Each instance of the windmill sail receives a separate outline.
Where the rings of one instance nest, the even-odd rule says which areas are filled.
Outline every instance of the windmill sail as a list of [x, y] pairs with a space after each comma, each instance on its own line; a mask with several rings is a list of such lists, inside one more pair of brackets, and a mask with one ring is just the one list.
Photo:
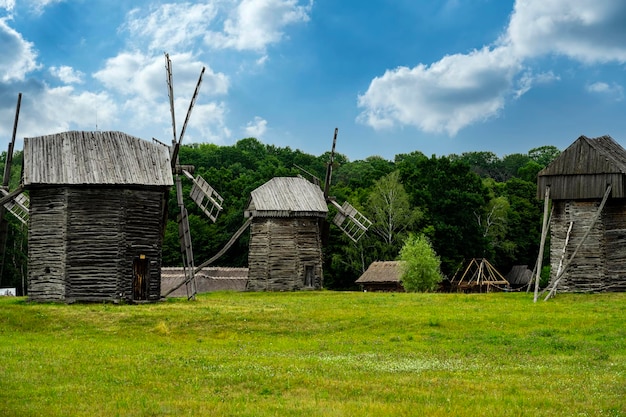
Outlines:
[[[11, 213], [21, 222], [26, 225], [28, 223], [29, 207], [29, 198], [25, 194], [21, 193], [16, 196], [4, 204], [4, 207]], [[4, 196], [10, 195], [8, 191], [4, 189], [0, 189], [0, 190]]]
[[347, 201], [341, 206], [333, 200], [329, 201], [336, 207], [338, 211], [333, 220], [333, 223], [338, 227], [355, 243], [364, 235], [371, 225], [371, 221], [357, 210]]
[[195, 271], [191, 235], [187, 211], [184, 205], [182, 191], [181, 179], [179, 175], [181, 173], [193, 182], [191, 193], [191, 198], [210, 219], [215, 222], [219, 213], [222, 209], [223, 199], [201, 176], [194, 178], [185, 168], [193, 172], [193, 166], [184, 166], [179, 164], [178, 154], [190, 117], [193, 108], [197, 98], [205, 70], [203, 66], [197, 83], [179, 136], [177, 137], [176, 129], [173, 86], [172, 65], [169, 55], [165, 53], [168, 94], [172, 123], [173, 139], [170, 153], [172, 172], [176, 177], [176, 189], [177, 201], [180, 212], [178, 219], [179, 227], [179, 238], [184, 268], [188, 299], [194, 299], [197, 291], [195, 276]]
[[190, 192], [190, 197], [207, 216], [214, 222], [216, 221], [219, 214], [222, 209], [223, 197], [221, 196], [199, 175], [195, 178], [187, 171], [183, 170], [182, 173], [194, 183]]

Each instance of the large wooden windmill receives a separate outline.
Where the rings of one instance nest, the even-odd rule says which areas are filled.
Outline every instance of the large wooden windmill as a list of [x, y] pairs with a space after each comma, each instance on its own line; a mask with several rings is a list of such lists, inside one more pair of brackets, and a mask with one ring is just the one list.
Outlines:
[[197, 98], [205, 69], [203, 66], [187, 112], [180, 134], [177, 135], [174, 101], [172, 68], [172, 64], [169, 55], [165, 53], [168, 93], [172, 122], [173, 135], [170, 155], [172, 172], [175, 177], [175, 182], [177, 202], [180, 212], [177, 219], [179, 226], [179, 238], [185, 278], [183, 282], [186, 286], [188, 299], [195, 298], [197, 290], [195, 275], [196, 269], [194, 262], [192, 243], [187, 211], [184, 204], [181, 175], [189, 179], [193, 184], [190, 194], [191, 198], [206, 215], [210, 219], [215, 222], [219, 213], [222, 209], [223, 199], [201, 176], [193, 176], [194, 167], [189, 165], [180, 165], [178, 156], [179, 151], [193, 107]]
[[248, 291], [289, 291], [305, 289], [321, 289], [323, 285], [322, 253], [323, 233], [327, 225], [328, 203], [338, 209], [333, 221], [353, 242], [357, 242], [372, 223], [347, 202], [341, 205], [328, 195], [331, 181], [337, 132], [336, 128], [330, 159], [328, 163], [324, 188], [320, 188], [320, 180], [311, 181], [300, 177], [276, 177], [252, 191], [248, 206], [243, 215], [251, 222], [251, 234], [248, 259], [249, 267]]

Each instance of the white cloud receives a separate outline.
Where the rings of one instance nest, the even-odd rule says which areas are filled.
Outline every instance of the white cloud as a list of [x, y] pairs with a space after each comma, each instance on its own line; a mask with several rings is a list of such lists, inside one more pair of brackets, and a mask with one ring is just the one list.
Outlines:
[[579, 61], [588, 63], [613, 61], [622, 63], [626, 61], [626, 2], [610, 0], [517, 0], [507, 31], [505, 39], [520, 57], [533, 57], [548, 54], [557, 54], [566, 56]]
[[[56, 132], [71, 130], [95, 130], [97, 125], [102, 128], [116, 129], [117, 123], [118, 106], [107, 93], [78, 92], [71, 86], [52, 88], [44, 84], [29, 84], [25, 86], [18, 129], [20, 138], [44, 135]], [[0, 124], [0, 135], [10, 135], [11, 124]], [[2, 111], [3, 120], [12, 120], [14, 107]]]
[[247, 137], [253, 137], [258, 139], [263, 137], [267, 129], [267, 121], [261, 117], [255, 116], [254, 120], [247, 123], [245, 129], [245, 133]]
[[[126, 96], [135, 96], [148, 101], [152, 101], [167, 98], [167, 88], [165, 70], [165, 56], [151, 56], [130, 52], [125, 52], [107, 60], [104, 68], [95, 73], [94, 77], [103, 83], [106, 87]], [[175, 97], [180, 96], [191, 98], [203, 64], [195, 59], [190, 53], [171, 55], [173, 70], [174, 93]], [[222, 73], [215, 73], [207, 67], [203, 78], [202, 91], [203, 95], [222, 95], [228, 93], [229, 83], [227, 76]]]
[[6, 59], [0, 60], [0, 79], [4, 82], [24, 80], [26, 74], [38, 68], [36, 60], [37, 56], [32, 44], [24, 39], [21, 34], [17, 32], [7, 24], [6, 18], [0, 18], [0, 47]]
[[517, 0], [506, 31], [494, 44], [468, 54], [449, 55], [430, 65], [421, 64], [413, 68], [402, 67], [390, 70], [372, 80], [367, 91], [358, 97], [358, 106], [363, 110], [357, 120], [376, 129], [397, 126], [412, 125], [426, 132], [446, 132], [452, 136], [468, 125], [496, 116], [504, 107], [509, 99], [518, 98], [534, 86], [558, 80], [559, 76], [548, 70], [535, 74], [529, 66], [533, 60], [549, 54], [560, 55], [585, 63], [626, 62], [626, 3], [613, 0]]
[[7, 10], [7, 11], [12, 12], [15, 7], [15, 0], [0, 0], [0, 8]]
[[43, 10], [50, 5], [56, 4], [64, 1], [66, 0], [27, 0], [27, 2], [30, 8], [34, 13], [39, 14], [43, 13]]
[[[104, 86], [120, 96], [124, 113], [130, 115], [134, 128], [142, 128], [160, 126], [161, 138], [170, 139], [172, 135], [170, 113], [165, 68], [165, 58], [161, 56], [149, 56], [138, 53], [126, 52], [107, 60], [105, 67], [94, 74], [94, 78], [102, 82]], [[177, 123], [177, 135], [179, 135], [195, 88], [203, 65], [188, 53], [170, 56], [173, 68], [174, 104]], [[194, 107], [185, 140], [220, 140], [230, 136], [230, 132], [225, 126], [225, 104], [217, 102], [204, 103], [198, 102]], [[223, 73], [215, 73], [208, 67], [204, 74], [200, 92], [201, 98], [223, 95], [228, 92], [229, 84], [228, 78]], [[195, 129], [202, 137], [193, 138], [191, 129]]]
[[383, 76], [375, 78], [371, 83], [367, 92], [358, 98], [358, 105], [366, 109], [360, 116], [361, 121], [375, 128], [384, 128], [396, 125], [413, 125], [426, 132], [446, 132], [450, 135], [454, 135], [462, 128], [470, 124], [496, 115], [504, 105], [505, 99], [513, 87], [515, 74], [519, 69], [519, 63], [503, 48], [486, 48], [465, 55], [461, 54], [447, 56], [430, 66], [419, 65], [411, 69], [404, 67], [386, 71]]
[[214, 48], [230, 48], [238, 50], [249, 50], [263, 52], [268, 45], [276, 43], [284, 38], [284, 28], [289, 25], [308, 21], [310, 11], [312, 7], [312, 0], [307, 4], [301, 6], [297, 0], [242, 0], [235, 9], [231, 11], [230, 16], [224, 23], [223, 32], [209, 32], [205, 38], [205, 43]]
[[622, 101], [624, 98], [624, 91], [622, 86], [616, 83], [609, 84], [604, 82], [596, 82], [586, 86], [586, 90], [590, 93], [603, 95], [612, 99], [616, 101]]
[[190, 47], [197, 39], [202, 39], [207, 32], [209, 24], [217, 16], [217, 9], [213, 3], [209, 2], [204, 4], [177, 3], [165, 4], [153, 10], [146, 16], [141, 16], [141, 9], [135, 9], [129, 13], [128, 19], [125, 28], [129, 30], [131, 37], [147, 40], [149, 48], [160, 52]]
[[64, 84], [78, 84], [83, 83], [83, 79], [84, 75], [82, 72], [75, 70], [69, 66], [62, 66], [58, 67], [54, 66], [49, 68], [50, 73], [54, 76], [61, 80]]

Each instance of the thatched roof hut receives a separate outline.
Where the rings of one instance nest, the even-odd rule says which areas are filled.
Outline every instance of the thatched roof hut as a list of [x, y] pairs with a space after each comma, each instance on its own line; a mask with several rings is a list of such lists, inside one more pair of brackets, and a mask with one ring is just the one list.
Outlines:
[[360, 285], [363, 291], [372, 292], [403, 292], [405, 291], [401, 281], [402, 271], [402, 261], [376, 261], [371, 263], [367, 270], [354, 282]]
[[[554, 207], [550, 225], [551, 241], [550, 245], [551, 282], [555, 281], [557, 271], [571, 258], [569, 266], [563, 273], [558, 285], [558, 290], [566, 292], [626, 291], [626, 253], [623, 248], [626, 243], [626, 150], [607, 135], [593, 139], [581, 136], [547, 167], [539, 172], [537, 195], [543, 200], [547, 188]], [[580, 248], [572, 259], [576, 247]], [[604, 201], [604, 208], [599, 211]]]
[[82, 301], [154, 301], [160, 299], [162, 233], [164, 226], [165, 198], [173, 182], [168, 148], [119, 132], [79, 132], [74, 131], [24, 139], [24, 185], [30, 195], [28, 293], [30, 300], [71, 302]]
[[324, 196], [320, 187], [300, 177], [276, 177], [252, 191], [248, 206], [244, 213], [244, 217], [252, 217], [249, 251], [249, 272], [248, 291], [288, 291], [304, 289], [321, 289], [323, 285], [322, 258], [322, 249], [320, 227], [321, 220], [326, 218], [328, 210]]

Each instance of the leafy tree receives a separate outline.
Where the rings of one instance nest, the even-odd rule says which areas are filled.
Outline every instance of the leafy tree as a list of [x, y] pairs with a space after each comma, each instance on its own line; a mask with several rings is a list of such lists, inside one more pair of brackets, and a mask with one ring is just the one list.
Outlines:
[[406, 291], [409, 292], [426, 292], [435, 290], [442, 277], [440, 270], [440, 261], [427, 238], [423, 235], [417, 235], [411, 234], [402, 247], [399, 257], [402, 262], [402, 273], [401, 280]]
[[421, 214], [418, 210], [411, 209], [408, 196], [400, 180], [400, 175], [399, 171], [394, 171], [374, 182], [373, 189], [369, 195], [367, 202], [367, 213], [373, 223], [371, 228], [383, 241], [387, 253], [381, 259], [396, 256], [402, 236], [406, 231], [410, 229]]
[[555, 159], [560, 155], [561, 151], [556, 147], [551, 145], [547, 145], [531, 149], [528, 153], [529, 158], [537, 163], [543, 167], [545, 167], [551, 163]]
[[397, 165], [413, 206], [424, 208], [424, 219], [421, 232], [428, 236], [433, 246], [441, 258], [442, 272], [447, 275], [452, 275], [464, 259], [469, 259], [483, 254], [487, 247], [487, 241], [483, 236], [474, 216], [474, 211], [481, 210], [488, 203], [488, 193], [481, 180], [470, 168], [468, 164], [462, 161], [452, 161], [447, 157], [435, 158], [427, 158], [420, 154], [403, 155]]
[[454, 154], [449, 157], [451, 161], [461, 161], [465, 162], [470, 166], [471, 170], [482, 178], [492, 178], [502, 182], [505, 175], [502, 162], [494, 152], [481, 151], [483, 152], [465, 152], [459, 156]]
[[530, 160], [523, 166], [518, 169], [518, 177], [523, 180], [529, 182], [536, 183], [538, 173], [545, 167], [533, 160]]
[[522, 154], [516, 153], [514, 154], [507, 155], [502, 158], [503, 175], [501, 176], [503, 177], [496, 179], [501, 182], [504, 182], [510, 179], [518, 176], [519, 171], [521, 167], [523, 167], [531, 160], [529, 156]]

